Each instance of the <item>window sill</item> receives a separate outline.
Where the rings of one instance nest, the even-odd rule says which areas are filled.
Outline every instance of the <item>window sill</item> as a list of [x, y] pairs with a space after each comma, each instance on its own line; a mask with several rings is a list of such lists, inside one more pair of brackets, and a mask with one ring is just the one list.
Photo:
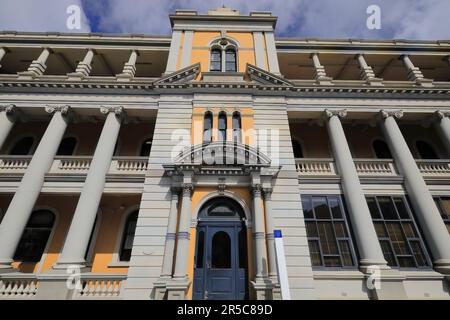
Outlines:
[[334, 280], [334, 279], [338, 280], [339, 279], [364, 279], [364, 274], [358, 270], [352, 269], [354, 270], [340, 269], [335, 269], [331, 270], [313, 270], [313, 275], [314, 279]]
[[115, 262], [112, 262], [108, 264], [108, 268], [122, 268], [129, 267], [129, 262], [125, 261], [119, 261]]

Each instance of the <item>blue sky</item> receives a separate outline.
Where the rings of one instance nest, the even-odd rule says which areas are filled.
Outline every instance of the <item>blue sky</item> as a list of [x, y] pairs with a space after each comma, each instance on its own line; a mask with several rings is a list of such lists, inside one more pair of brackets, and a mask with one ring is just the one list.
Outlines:
[[[47, 32], [55, 31], [64, 32], [141, 33], [159, 35], [170, 35], [169, 13], [173, 13], [178, 8], [193, 9], [205, 14], [209, 9], [224, 5], [241, 10], [241, 14], [247, 14], [251, 11], [262, 10], [270, 11], [279, 18], [276, 31], [277, 36], [300, 37], [337, 38], [398, 39], [440, 40], [450, 40], [450, 0], [261, 0], [255, 1], [235, 0], [65, 0], [0, 0], [0, 30], [34, 31]], [[366, 27], [367, 16], [366, 10], [369, 5], [378, 5], [381, 10], [381, 30], [371, 30]], [[81, 10], [81, 28], [73, 30], [67, 29], [66, 22], [69, 15], [65, 12], [70, 5], [77, 5]]]

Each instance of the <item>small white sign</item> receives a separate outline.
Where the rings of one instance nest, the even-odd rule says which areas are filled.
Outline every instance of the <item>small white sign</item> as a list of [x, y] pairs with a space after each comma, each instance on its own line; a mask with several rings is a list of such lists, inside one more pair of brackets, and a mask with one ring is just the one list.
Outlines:
[[278, 275], [280, 283], [282, 299], [285, 300], [291, 300], [290, 292], [289, 287], [286, 263], [284, 248], [282, 234], [281, 230], [274, 230], [275, 245], [277, 261]]

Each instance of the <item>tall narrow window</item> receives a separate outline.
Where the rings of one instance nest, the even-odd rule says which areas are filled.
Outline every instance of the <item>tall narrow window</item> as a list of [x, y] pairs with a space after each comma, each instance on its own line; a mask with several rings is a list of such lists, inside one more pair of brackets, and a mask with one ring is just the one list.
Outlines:
[[237, 143], [241, 143], [242, 141], [242, 135], [241, 131], [242, 127], [241, 121], [241, 117], [239, 113], [240, 112], [234, 112], [233, 115], [232, 123], [233, 129], [233, 142]]
[[436, 151], [435, 150], [430, 144], [422, 140], [418, 140], [417, 142], [416, 140], [416, 147], [419, 155], [421, 159], [439, 159], [439, 158]]
[[235, 72], [237, 71], [236, 58], [236, 51], [233, 49], [228, 49], [227, 48], [226, 53], [225, 71], [231, 72]]
[[443, 219], [449, 233], [450, 233], [450, 197], [446, 197], [438, 196], [440, 197], [435, 197], [434, 199]]
[[303, 158], [303, 154], [301, 146], [299, 142], [295, 140], [292, 140], [293, 151], [294, 153], [294, 158]]
[[356, 261], [352, 241], [341, 201], [340, 196], [318, 196], [302, 195], [302, 203], [310, 253], [313, 267], [338, 267], [343, 268], [356, 266]]
[[210, 71], [217, 71], [219, 72], [223, 70], [221, 70], [222, 58], [222, 51], [219, 49], [212, 49], [211, 52]]
[[231, 268], [231, 241], [230, 237], [226, 232], [222, 231], [218, 231], [218, 232], [214, 234], [212, 241], [211, 256], [211, 268], [216, 269], [226, 269]]
[[378, 139], [376, 140], [374, 140], [372, 144], [375, 155], [378, 159], [392, 159], [392, 155], [388, 146], [387, 143], [382, 140]]
[[204, 122], [203, 141], [205, 143], [210, 143], [212, 140], [212, 130], [213, 120], [213, 116], [211, 112], [206, 112], [204, 118]]
[[26, 226], [14, 256], [14, 260], [26, 262], [36, 262], [40, 261], [42, 254], [43, 254], [52, 230], [55, 218], [54, 214], [48, 210], [36, 210], [31, 215]]
[[150, 138], [148, 139], [147, 139], [142, 143], [140, 152], [140, 156], [144, 157], [148, 157], [150, 154], [152, 143], [152, 139]]
[[32, 153], [32, 148], [34, 143], [34, 139], [35, 138], [27, 136], [29, 137], [24, 137], [17, 141], [13, 147], [10, 152], [11, 155], [28, 155]]
[[403, 197], [378, 196], [376, 197], [368, 197], [367, 201], [375, 228], [384, 256], [387, 261], [389, 266], [393, 267], [410, 268], [428, 268], [430, 264], [421, 236], [416, 226], [411, 212], [405, 198]]
[[227, 137], [226, 138], [227, 124], [227, 116], [225, 112], [221, 112], [219, 113], [218, 124], [218, 132], [219, 136], [218, 137], [218, 141], [226, 141]]
[[138, 215], [138, 211], [136, 211], [129, 215], [127, 219], [123, 233], [122, 242], [120, 250], [120, 261], [130, 261], [133, 242], [135, 234], [136, 227]]
[[57, 155], [73, 155], [77, 144], [77, 139], [74, 137], [67, 137], [63, 139], [62, 140], [57, 151]]

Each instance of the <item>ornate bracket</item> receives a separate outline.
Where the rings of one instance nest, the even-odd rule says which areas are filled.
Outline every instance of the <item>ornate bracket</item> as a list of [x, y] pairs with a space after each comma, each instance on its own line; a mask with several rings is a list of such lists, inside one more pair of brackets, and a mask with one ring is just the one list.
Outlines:
[[343, 118], [347, 116], [347, 110], [345, 109], [325, 109], [324, 114], [327, 119], [329, 119], [334, 116], [336, 116], [342, 119]]
[[389, 117], [394, 117], [392, 118], [398, 119], [402, 118], [404, 113], [403, 112], [402, 110], [381, 110], [380, 113], [381, 118], [384, 119], [385, 119]]

